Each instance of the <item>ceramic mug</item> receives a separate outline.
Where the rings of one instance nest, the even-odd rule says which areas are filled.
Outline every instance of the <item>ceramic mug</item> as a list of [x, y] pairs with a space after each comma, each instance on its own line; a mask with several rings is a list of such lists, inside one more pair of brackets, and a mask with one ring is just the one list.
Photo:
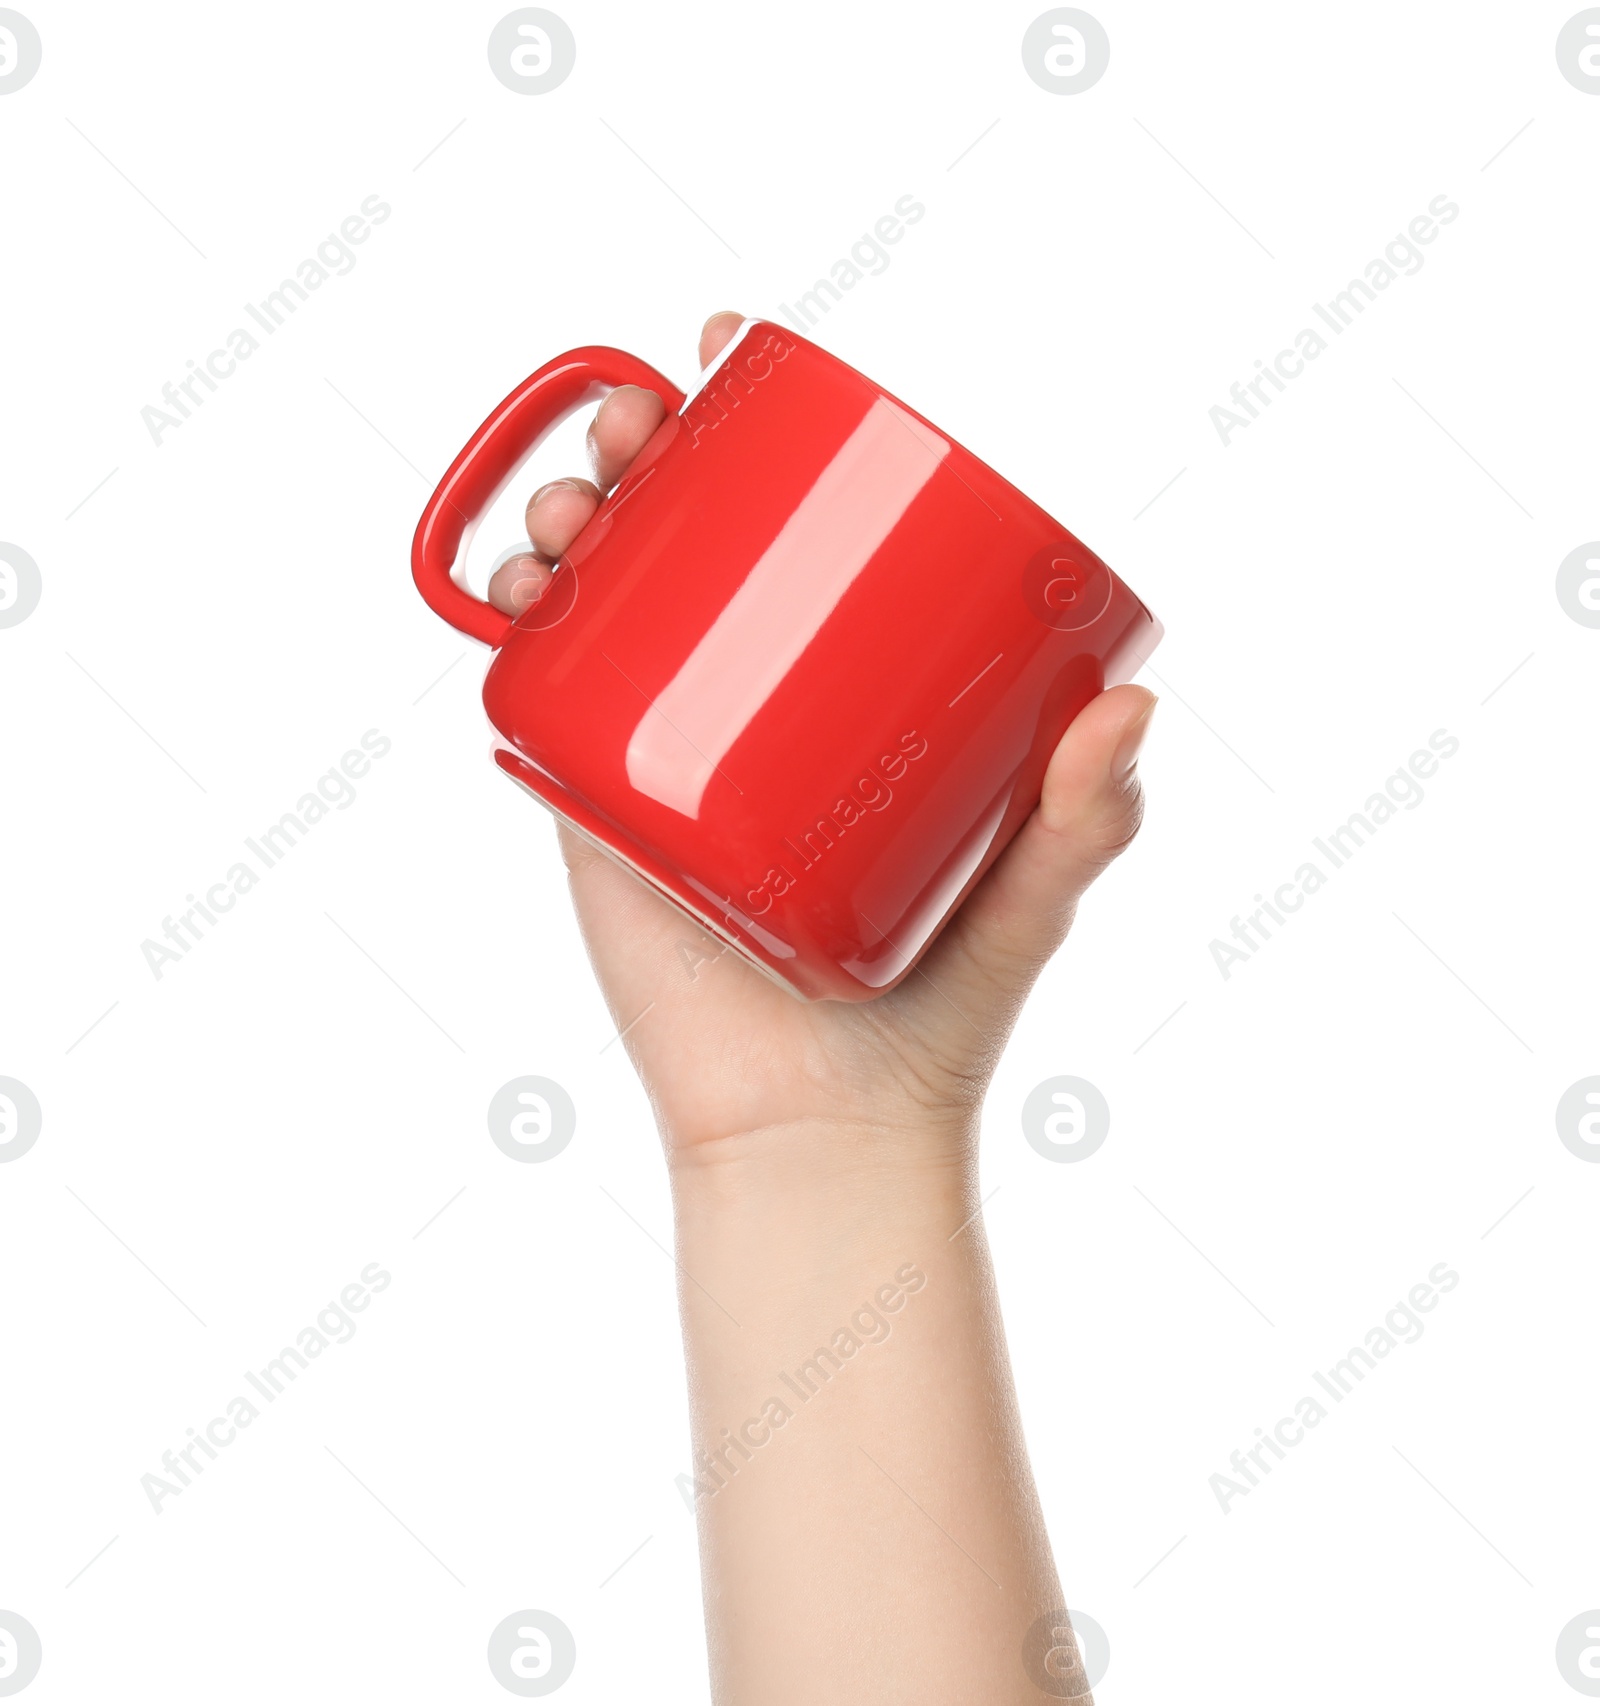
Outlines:
[[[900, 982], [1037, 804], [1046, 763], [1073, 716], [1105, 687], [1131, 678], [1162, 633], [1143, 603], [1060, 523], [928, 421], [821, 348], [770, 321], [748, 320], [690, 397], [626, 352], [593, 345], [557, 357], [528, 378], [484, 421], [439, 483], [414, 535], [413, 576], [427, 603], [455, 627], [496, 649], [483, 688], [499, 765], [552, 811], [801, 998], [870, 999]], [[560, 562], [543, 597], [513, 621], [473, 595], [456, 579], [473, 529], [540, 440], [565, 416], [622, 383], [661, 395], [667, 417]]]

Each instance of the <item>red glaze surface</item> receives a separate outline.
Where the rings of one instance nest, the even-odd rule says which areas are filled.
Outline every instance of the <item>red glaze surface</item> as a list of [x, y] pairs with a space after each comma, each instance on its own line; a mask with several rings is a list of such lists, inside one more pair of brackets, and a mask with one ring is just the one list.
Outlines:
[[[417, 529], [412, 566], [423, 596], [450, 623], [498, 649], [483, 687], [500, 765], [541, 801], [802, 997], [867, 1000], [898, 983], [1037, 803], [1044, 769], [1067, 724], [1101, 688], [1131, 678], [1158, 641], [1161, 628], [1138, 598], [1074, 536], [982, 462], [844, 363], [790, 331], [760, 320], [747, 326], [689, 402], [661, 376], [622, 352], [592, 346], [555, 359], [510, 396], [480, 428], [437, 489]], [[559, 564], [546, 597], [512, 623], [452, 579], [465, 536], [536, 442], [564, 415], [619, 382], [649, 386], [668, 402], [668, 418]]]

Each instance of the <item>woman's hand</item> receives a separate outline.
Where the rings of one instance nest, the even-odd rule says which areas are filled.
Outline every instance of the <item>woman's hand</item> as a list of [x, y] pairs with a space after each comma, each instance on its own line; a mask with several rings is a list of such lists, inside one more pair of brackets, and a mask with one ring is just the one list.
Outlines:
[[[1133, 838], [1142, 812], [1135, 760], [1156, 700], [1143, 688], [1123, 685], [1100, 695], [1075, 719], [1049, 765], [1040, 806], [909, 977], [891, 993], [865, 1004], [802, 1003], [770, 981], [585, 841], [563, 829], [562, 846], [585, 939], [615, 1020], [652, 1100], [665, 1140], [678, 1161], [690, 1147], [737, 1140], [744, 1147], [785, 1126], [833, 1127], [913, 1137], [918, 1147], [964, 1140], [1026, 992], [1068, 931], [1078, 899], [1097, 873]], [[532, 551], [501, 566], [488, 589], [495, 607], [515, 616], [542, 594], [559, 559], [661, 422], [665, 405], [649, 390], [622, 386], [605, 399], [588, 433], [594, 478], [557, 481], [536, 492], [526, 511]], [[709, 365], [737, 331], [741, 316], [714, 314], [700, 335], [700, 364]]]
[[[949, 1706], [980, 1699], [993, 1706], [1037, 1701], [1044, 1631], [1053, 1675], [1091, 1706], [1060, 1635], [1067, 1618], [1027, 1460], [977, 1199], [974, 1133], [984, 1090], [1028, 988], [1065, 935], [1082, 891], [1135, 834], [1142, 811], [1134, 764], [1155, 700], [1143, 689], [1121, 685], [1084, 708], [1049, 764], [1040, 805], [912, 973], [894, 991], [864, 1004], [801, 1003], [582, 839], [563, 830], [562, 845], [585, 938], [614, 1018], [653, 1103], [670, 1161], [693, 1439], [683, 1477], [699, 1520], [713, 1699], [736, 1706]], [[554, 565], [659, 425], [665, 405], [651, 391], [623, 386], [606, 398], [588, 434], [594, 478], [559, 481], [536, 492], [526, 512], [532, 551], [497, 570], [489, 597], [510, 615], [544, 594]], [[704, 327], [699, 354], [707, 366], [738, 329], [738, 314], [717, 314]]]

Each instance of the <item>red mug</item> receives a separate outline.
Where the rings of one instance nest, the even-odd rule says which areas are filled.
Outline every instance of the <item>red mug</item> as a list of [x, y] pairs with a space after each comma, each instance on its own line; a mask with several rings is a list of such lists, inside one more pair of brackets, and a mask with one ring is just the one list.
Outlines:
[[[1130, 679], [1160, 638], [1161, 627], [1131, 590], [1061, 524], [928, 421], [820, 347], [775, 324], [747, 321], [690, 397], [628, 353], [593, 345], [556, 357], [522, 383], [479, 427], [432, 494], [415, 534], [412, 572], [425, 600], [452, 625], [496, 649], [483, 688], [498, 764], [538, 800], [790, 991], [804, 998], [868, 1000], [900, 982], [1037, 804], [1048, 758], [1075, 714], [1106, 686]], [[666, 419], [559, 563], [544, 597], [513, 621], [473, 595], [456, 578], [473, 529], [539, 442], [568, 414], [622, 383], [650, 388], [668, 405]]]

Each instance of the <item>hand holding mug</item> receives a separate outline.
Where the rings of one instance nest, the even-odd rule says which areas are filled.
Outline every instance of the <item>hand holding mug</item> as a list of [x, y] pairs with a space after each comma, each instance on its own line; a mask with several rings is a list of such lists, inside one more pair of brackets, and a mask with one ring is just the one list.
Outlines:
[[[867, 674], [844, 678], [844, 711], [819, 734], [817, 713], [784, 730], [755, 759], [720, 740], [717, 714], [742, 715], [747, 682], [736, 679], [719, 705], [714, 672], [664, 714], [662, 702], [733, 600], [708, 617], [690, 585], [665, 585], [640, 629], [620, 629], [620, 614], [646, 597], [650, 554], [675, 553], [681, 581], [729, 519], [676, 507], [650, 517], [650, 536], [622, 534], [630, 504], [644, 520], [650, 480], [662, 494], [698, 450], [672, 387], [659, 378], [610, 390], [588, 433], [594, 475], [544, 485], [527, 507], [530, 550], [497, 570], [478, 636], [503, 644], [485, 696], [503, 734], [501, 762], [557, 810], [574, 899], [609, 1005], [675, 1148], [816, 1121], [925, 1132], [930, 1116], [953, 1137], [967, 1131], [1002, 1043], [1035, 976], [1063, 939], [1082, 890], [1135, 833], [1142, 808], [1134, 764], [1155, 700], [1138, 686], [1097, 691], [1106, 656], [1126, 670], [1155, 639], [1148, 612], [1072, 538], [1016, 493], [1016, 583], [979, 588], [995, 607], [987, 632], [976, 636], [947, 607], [948, 588], [964, 596], [977, 571], [971, 561], [927, 561], [929, 597], [947, 601], [894, 623], [899, 589], [876, 558], [844, 584], [847, 597], [878, 573], [892, 624], [852, 654]], [[848, 743], [874, 682], [899, 663], [905, 626], [956, 637], [948, 658], [927, 661], [925, 706], [884, 731], [824, 795], [833, 839], [816, 831], [808, 803], [756, 826], [771, 844], [741, 867], [739, 880], [687, 891], [702, 926], [685, 913], [685, 860], [632, 875], [656, 855], [620, 839], [606, 807], [551, 785], [560, 757], [599, 776], [628, 774], [635, 808], [648, 805], [694, 853], [719, 854], [698, 817], [713, 792], [729, 817], [784, 800], [806, 744]], [[882, 420], [871, 454], [837, 480], [828, 502], [852, 507], [849, 524], [894, 533], [912, 495], [934, 497], [932, 523], [984, 543], [1009, 488], [981, 464], [939, 468], [946, 491], [927, 493], [927, 464], [952, 454], [920, 418]], [[855, 1000], [802, 1003], [728, 941], [780, 912], [767, 872], [781, 867], [801, 900], [835, 880], [832, 903], [871, 913], [888, 975], [857, 951]], [[874, 879], [872, 834], [944, 837], [931, 881]], [[761, 372], [701, 432], [755, 431]], [[708, 369], [748, 322], [720, 313], [703, 330], [700, 357]], [[1034, 577], [1035, 608], [1022, 581], [1035, 552], [1029, 526], [1064, 543], [1056, 567]], [[1025, 653], [1006, 675], [1004, 657], [971, 689], [963, 723], [956, 676], [994, 651]], [[969, 891], [920, 960], [893, 939], [908, 926], [931, 937], [963, 888]], [[1080, 627], [1051, 621], [1086, 586], [1102, 608]], [[784, 562], [784, 576], [826, 581], [834, 564]], [[710, 662], [737, 675], [751, 666], [733, 647], [712, 648]], [[886, 452], [890, 494], [856, 489]], [[1052, 715], [1071, 726], [1037, 753], [1036, 724]], [[960, 770], [953, 748], [983, 744], [982, 762]], [[684, 632], [662, 636], [676, 595], [686, 613]], [[788, 641], [771, 607], [753, 613], [778, 643]], [[983, 807], [976, 840], [951, 814]], [[943, 762], [945, 791], [911, 789]], [[561, 607], [559, 585], [575, 564], [575, 603]], [[784, 531], [763, 514], [751, 523], [757, 539]], [[1021, 711], [1010, 719], [990, 708], [1008, 692]], [[893, 985], [874, 1001], [861, 973]], [[1037, 805], [1022, 773], [1037, 761]], [[820, 459], [837, 466], [841, 452], [829, 438]], [[992, 763], [1000, 746], [1012, 755], [1009, 774]], [[1064, 677], [1078, 703], [1051, 696]], [[651, 674], [647, 646], [670, 660]], [[561, 755], [540, 747], [552, 726]], [[507, 655], [525, 643], [526, 671]], [[580, 372], [570, 396], [596, 382]], [[939, 661], [960, 664], [935, 681]]]

